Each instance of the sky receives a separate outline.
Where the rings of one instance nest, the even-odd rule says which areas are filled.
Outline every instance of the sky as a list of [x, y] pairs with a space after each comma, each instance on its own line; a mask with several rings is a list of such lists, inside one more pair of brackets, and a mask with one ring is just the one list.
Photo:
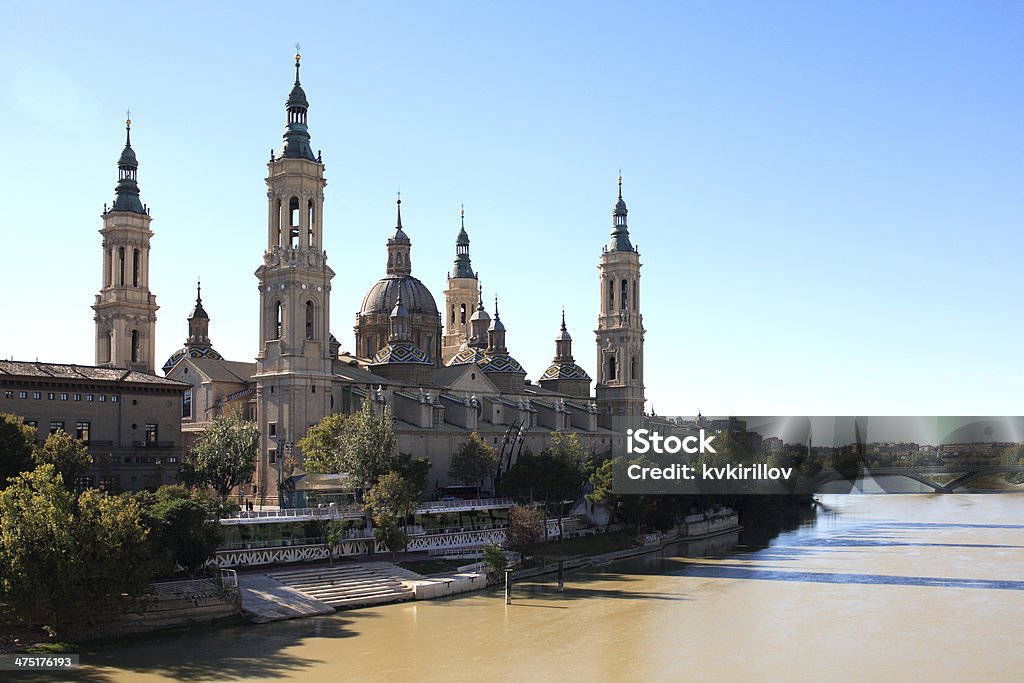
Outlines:
[[594, 376], [599, 255], [608, 238], [620, 167], [632, 238], [641, 254], [647, 407], [665, 415], [1019, 415], [1024, 381], [1021, 263], [1024, 191], [1024, 5], [1017, 3], [888, 2], [794, 3], [582, 2], [536, 3], [8, 3], [0, 12], [0, 129], [5, 289], [0, 358], [91, 364], [94, 360], [93, 300], [101, 282], [101, 207], [111, 201], [129, 107], [141, 191], [154, 219], [150, 286], [158, 301], [157, 366], [183, 344], [198, 276], [215, 346], [227, 359], [252, 361], [258, 351], [256, 270], [266, 246], [266, 161], [281, 142], [296, 41], [300, 43], [312, 143], [326, 163], [325, 246], [333, 269], [332, 330], [345, 349], [353, 349], [352, 326], [364, 293], [384, 272], [386, 238], [394, 225], [395, 193], [401, 190], [404, 228], [413, 241], [413, 270], [441, 304], [463, 203], [472, 259], [488, 300], [498, 293], [509, 348], [535, 381], [550, 362], [563, 305], [577, 361]]

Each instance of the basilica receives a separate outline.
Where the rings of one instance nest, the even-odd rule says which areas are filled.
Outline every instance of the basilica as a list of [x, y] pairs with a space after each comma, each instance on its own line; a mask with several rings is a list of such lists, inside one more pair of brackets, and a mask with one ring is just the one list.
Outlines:
[[[295, 81], [287, 98], [283, 144], [268, 159], [266, 248], [254, 271], [259, 287], [258, 349], [255, 360], [226, 360], [214, 348], [199, 286], [184, 345], [161, 365], [165, 378], [184, 384], [181, 411], [185, 448], [214, 416], [237, 412], [258, 424], [262, 442], [255, 483], [242, 493], [276, 504], [281, 482], [303, 468], [297, 441], [327, 414], [356, 411], [368, 400], [380, 412], [389, 407], [394, 416], [399, 451], [431, 460], [430, 488], [448, 485], [449, 458], [474, 431], [498, 449], [507, 468], [523, 450], [541, 451], [554, 431], [575, 433], [597, 454], [609, 452], [614, 434], [644, 417], [644, 330], [640, 306], [640, 260], [630, 240], [621, 176], [613, 210], [610, 241], [601, 249], [597, 287], [596, 382], [574, 361], [573, 340], [563, 320], [552, 322], [554, 357], [534, 381], [514, 356], [514, 340], [500, 314], [498, 299], [486, 300], [470, 256], [470, 238], [463, 224], [454, 241], [455, 252], [441, 307], [427, 286], [413, 274], [413, 241], [402, 224], [401, 199], [397, 201], [395, 226], [386, 242], [386, 267], [382, 277], [368, 288], [354, 322], [355, 348], [345, 351], [331, 332], [332, 271], [323, 245], [325, 166], [310, 144], [307, 96], [300, 82], [300, 55], [295, 56]], [[95, 304], [97, 366], [155, 374], [156, 297], [149, 291], [150, 211], [140, 200], [137, 157], [131, 145], [129, 120], [114, 203], [103, 212], [103, 285]]]

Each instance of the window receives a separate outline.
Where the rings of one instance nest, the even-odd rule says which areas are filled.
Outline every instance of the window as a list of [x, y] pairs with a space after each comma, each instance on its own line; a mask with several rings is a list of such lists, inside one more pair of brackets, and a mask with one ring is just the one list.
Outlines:
[[55, 400], [56, 396], [57, 395], [53, 392], [48, 392], [48, 400]]
[[92, 394], [87, 394], [86, 396], [86, 400], [87, 402], [91, 402], [94, 401], [94, 395]]
[[184, 391], [182, 402], [182, 417], [188, 418], [192, 416], [192, 389], [190, 388]]
[[308, 222], [307, 226], [308, 240], [308, 247], [314, 247], [314, 232], [313, 227], [315, 223], [315, 212], [313, 200], [308, 200]]
[[140, 253], [138, 249], [133, 249], [133, 286], [137, 288], [140, 284]]
[[614, 357], [610, 357], [608, 363], [608, 368], [607, 379], [611, 381], [616, 379], [617, 372], [616, 361]]
[[452, 305], [450, 311], [450, 325], [454, 325], [455, 321], [455, 309], [454, 305]]
[[606, 288], [608, 293], [608, 306], [610, 312], [613, 309], [614, 305], [614, 288], [613, 281], [609, 280], [606, 284]]
[[274, 303], [274, 320], [271, 335], [271, 339], [280, 339], [283, 332], [283, 307], [280, 301]]
[[632, 357], [631, 360], [630, 375], [630, 379], [635, 380], [637, 377], [637, 361], [636, 357]]
[[50, 426], [49, 433], [52, 435], [59, 431], [63, 431], [65, 422], [61, 421], [51, 421]]
[[65, 401], [69, 400], [68, 399], [68, 394], [66, 393], [61, 393], [60, 396], [60, 400]]
[[138, 330], [133, 330], [131, 334], [131, 362], [136, 363], [140, 362], [140, 336]]
[[466, 319], [467, 307], [464, 303], [460, 305], [460, 323], [465, 326], [466, 323]]
[[76, 401], [81, 401], [81, 394], [80, 394], [77, 393], [73, 395], [73, 400]]
[[90, 422], [84, 421], [78, 421], [76, 424], [76, 438], [81, 441], [88, 442], [90, 439]]
[[628, 307], [628, 282], [624, 278], [621, 282], [621, 286], [620, 309], [625, 311]]
[[277, 426], [276, 422], [269, 422], [268, 425], [268, 437], [276, 437], [277, 433]]
[[275, 464], [277, 459], [277, 449], [270, 449], [268, 452], [268, 459], [270, 464]]
[[124, 247], [119, 247], [118, 253], [119, 273], [119, 285], [124, 287], [125, 281], [125, 251]]
[[27, 399], [27, 392], [25, 391], [19, 391], [19, 399]]
[[165, 460], [169, 463], [177, 463], [178, 461], [178, 457], [176, 456], [170, 456]]
[[99, 395], [98, 398], [99, 402], [106, 402], [107, 396], [105, 395]]
[[291, 224], [290, 231], [290, 245], [292, 249], [296, 249], [300, 247], [299, 238], [299, 225], [300, 221], [299, 202], [298, 197], [291, 197], [289, 205], [290, 219]]
[[36, 400], [40, 400], [41, 398], [41, 393], [39, 392], [33, 392], [33, 399]]
[[314, 323], [315, 307], [313, 301], [307, 301], [305, 309], [305, 336], [307, 340], [314, 340]]
[[116, 491], [118, 484], [118, 480], [117, 476], [101, 476], [99, 482], [99, 486], [100, 490], [111, 492]]
[[148, 446], [155, 446], [158, 442], [158, 428], [157, 424], [151, 423], [147, 423], [145, 426], [145, 444]]
[[118, 403], [119, 401], [119, 396], [115, 395], [112, 395], [110, 398], [111, 402], [114, 403]]
[[13, 391], [5, 391], [4, 396], [5, 399], [13, 399]]

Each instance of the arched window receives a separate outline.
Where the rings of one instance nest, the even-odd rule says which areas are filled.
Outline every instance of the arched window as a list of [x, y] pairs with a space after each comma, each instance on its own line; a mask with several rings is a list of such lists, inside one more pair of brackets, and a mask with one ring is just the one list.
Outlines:
[[608, 307], [610, 312], [614, 307], [614, 285], [612, 280], [608, 280], [606, 283], [606, 288], [608, 296]]
[[610, 381], [614, 381], [617, 377], [617, 373], [616, 360], [614, 356], [610, 356], [608, 363], [608, 367], [607, 378]]
[[455, 321], [455, 307], [456, 306], [452, 305], [450, 311], [450, 325], [454, 325]]
[[629, 379], [632, 380], [636, 380], [638, 375], [637, 360], [635, 356], [631, 358], [630, 376]]
[[307, 340], [314, 340], [314, 325], [315, 307], [313, 301], [307, 301], [305, 312], [305, 335]]
[[467, 321], [466, 318], [467, 309], [466, 304], [462, 303], [464, 304], [460, 304], [460, 324], [465, 325]]
[[633, 310], [639, 310], [638, 303], [638, 283], [634, 280], [632, 293], [633, 295]]
[[626, 310], [628, 307], [628, 282], [624, 278], [621, 282], [621, 287], [620, 306], [621, 310]]
[[401, 267], [403, 262], [403, 257], [401, 252], [397, 252], [395, 262], [396, 266]]
[[296, 249], [300, 246], [299, 235], [300, 214], [299, 209], [299, 202], [298, 198], [293, 196], [290, 200], [289, 208], [290, 216], [290, 245], [292, 249]]
[[138, 249], [133, 249], [133, 262], [132, 266], [133, 272], [133, 287], [139, 287], [140, 283], [140, 253]]
[[279, 301], [274, 303], [274, 319], [272, 324], [271, 337], [273, 339], [280, 339], [283, 333], [283, 306]]
[[277, 223], [277, 228], [276, 244], [279, 246], [283, 246], [283, 216], [282, 211], [283, 209], [282, 202], [279, 198], [276, 203]]
[[131, 362], [136, 363], [140, 362], [140, 335], [138, 330], [133, 330], [131, 334]]
[[314, 202], [311, 200], [308, 201], [308, 219], [307, 230], [308, 242], [307, 246], [311, 248], [314, 247], [314, 235], [315, 213]]
[[125, 247], [119, 247], [118, 252], [119, 274], [119, 285], [124, 287], [125, 281]]

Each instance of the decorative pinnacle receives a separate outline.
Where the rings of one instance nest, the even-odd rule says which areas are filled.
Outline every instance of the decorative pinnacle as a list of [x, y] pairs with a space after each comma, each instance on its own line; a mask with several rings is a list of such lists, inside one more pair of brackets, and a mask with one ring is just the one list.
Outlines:
[[401, 214], [401, 200], [400, 196], [401, 194], [399, 190], [397, 193], [397, 227], [402, 229]]
[[464, 230], [464, 214], [465, 216], [464, 208], [464, 204], [460, 204], [460, 214], [461, 226]]
[[619, 169], [618, 182], [618, 198], [622, 200], [622, 175], [621, 168]]
[[566, 331], [565, 310], [563, 306], [562, 311], [561, 330]]
[[126, 145], [130, 147], [130, 130], [131, 124], [130, 113], [130, 109], [126, 109], [126, 119], [125, 123], [126, 127]]
[[197, 304], [201, 304], [201, 280], [197, 279]]
[[499, 296], [495, 295], [495, 319], [499, 319], [500, 318], [498, 308], [498, 297]]
[[300, 81], [299, 80], [299, 72], [301, 56], [300, 52], [301, 50], [301, 45], [297, 42], [295, 45], [296, 52], [295, 57], [295, 61], [296, 77], [295, 84], [298, 85]]

